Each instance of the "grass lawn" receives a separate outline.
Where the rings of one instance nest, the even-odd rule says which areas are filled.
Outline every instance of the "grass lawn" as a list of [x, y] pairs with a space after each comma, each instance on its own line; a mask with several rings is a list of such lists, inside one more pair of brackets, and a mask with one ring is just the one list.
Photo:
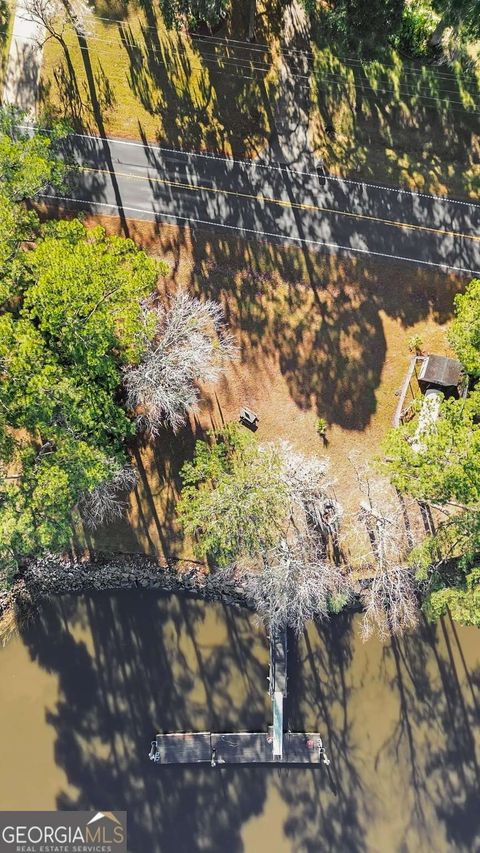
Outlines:
[[[201, 406], [188, 427], [176, 436], [167, 431], [156, 443], [135, 446], [134, 453], [141, 477], [135, 493], [131, 495], [128, 519], [98, 532], [90, 544], [100, 549], [133, 552], [140, 551], [179, 559], [192, 557], [189, 543], [185, 543], [175, 515], [181, 465], [192, 453], [195, 437], [201, 437], [205, 430], [237, 418], [239, 408], [244, 404], [258, 413], [260, 421], [257, 437], [261, 442], [279, 438], [288, 440], [302, 452], [329, 456], [337, 494], [348, 510], [359, 505], [350, 453], [365, 461], [379, 455], [382, 438], [391, 423], [397, 400], [395, 392], [400, 386], [409, 361], [408, 340], [414, 334], [421, 335], [426, 351], [447, 353], [445, 328], [451, 314], [454, 295], [466, 281], [441, 273], [422, 270], [407, 264], [392, 264], [308, 253], [298, 249], [223, 237], [219, 234], [131, 222], [130, 235], [150, 252], [168, 260], [172, 270], [166, 288], [187, 287], [191, 292], [219, 300], [225, 305], [228, 321], [241, 346], [241, 359], [217, 386], [203, 388]], [[316, 418], [323, 417], [329, 423], [326, 447], [316, 433]], [[114, 232], [118, 227], [118, 219], [101, 219]]]
[[[275, 127], [275, 103], [279, 88], [281, 6], [274, 0], [257, 0], [257, 44], [215, 42], [167, 30], [155, 5], [144, 0], [134, 7], [121, 0], [101, 0], [97, 3], [95, 32], [81, 44], [72, 31], [68, 36], [68, 63], [60, 44], [50, 40], [45, 48], [40, 101], [46, 109], [69, 117], [77, 129], [154, 141], [186, 149], [203, 149], [253, 156], [266, 147]], [[286, 60], [291, 66], [291, 104], [302, 104], [308, 127], [310, 148], [332, 173], [473, 199], [480, 198], [480, 71], [458, 64], [454, 67], [429, 65], [409, 60], [392, 49], [382, 51], [381, 59], [366, 61], [344, 53], [331, 37], [326, 44], [299, 36], [294, 44], [312, 54], [285, 52]], [[244, 40], [248, 29], [248, 2], [234, 0], [232, 16], [215, 36]]]
[[[113, 135], [162, 141], [176, 147], [191, 149], [207, 149], [230, 153], [254, 155], [265, 146], [271, 128], [267, 105], [274, 89], [277, 75], [276, 61], [260, 75], [253, 74], [246, 68], [237, 68], [248, 63], [248, 56], [240, 61], [234, 51], [175, 31], [168, 31], [155, 5], [141, 0], [139, 5], [105, 2], [96, 3], [96, 32], [81, 45], [73, 32], [67, 35], [70, 71], [61, 45], [53, 41], [48, 42], [45, 49], [41, 83], [41, 105], [49, 110], [68, 116], [76, 128]], [[227, 36], [232, 28], [240, 39], [247, 33], [248, 5], [237, 0], [231, 18], [217, 35]], [[275, 41], [274, 33], [260, 29], [259, 37]]]
[[[405, 186], [438, 194], [447, 194], [474, 199], [480, 198], [480, 71], [424, 65], [402, 58], [395, 50], [386, 51], [384, 60], [360, 61], [346, 57], [328, 46], [314, 48], [313, 73], [311, 83], [311, 143], [330, 171], [341, 175]], [[336, 135], [328, 135], [324, 129], [332, 125]]]

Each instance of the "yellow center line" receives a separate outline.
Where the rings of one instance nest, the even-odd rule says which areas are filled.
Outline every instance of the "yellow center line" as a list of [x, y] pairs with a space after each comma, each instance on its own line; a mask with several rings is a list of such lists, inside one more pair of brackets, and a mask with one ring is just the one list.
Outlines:
[[194, 185], [166, 179], [103, 169], [97, 169], [89, 167], [81, 167], [81, 171], [112, 175], [129, 179], [153, 182], [177, 188], [193, 191], [203, 191], [273, 204], [289, 208], [336, 214], [340, 216], [366, 220], [398, 228], [424, 231], [475, 241], [480, 241], [480, 236], [470, 235], [459, 232], [427, 226], [386, 219], [366, 214], [343, 211], [338, 209], [291, 201], [269, 196], [251, 194], [202, 185]]

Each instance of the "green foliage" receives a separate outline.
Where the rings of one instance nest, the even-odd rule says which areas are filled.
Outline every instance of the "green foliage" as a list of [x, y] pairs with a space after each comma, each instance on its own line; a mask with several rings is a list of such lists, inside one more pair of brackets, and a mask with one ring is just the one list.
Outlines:
[[438, 27], [453, 26], [469, 38], [476, 38], [480, 32], [478, 0], [336, 0], [327, 4], [314, 0], [303, 0], [303, 4], [310, 18], [319, 25], [319, 31], [328, 33], [332, 39], [349, 50], [354, 50], [372, 54], [381, 52], [386, 48], [391, 47], [416, 58], [426, 58], [431, 56], [434, 49], [433, 37]]
[[476, 422], [480, 411], [480, 391], [471, 394], [467, 400], [448, 400], [441, 403], [441, 417], [422, 434], [422, 450], [414, 450], [411, 441], [417, 425], [415, 420], [406, 426], [392, 430], [387, 436], [384, 447], [387, 459], [386, 467], [393, 484], [403, 493], [408, 493], [418, 498], [439, 503], [454, 501], [462, 505], [477, 504], [480, 499], [480, 424]]
[[[456, 503], [459, 511], [439, 526], [437, 534], [424, 542], [414, 553], [424, 576], [429, 564], [453, 556], [459, 560], [459, 565], [464, 569], [473, 563], [480, 552], [480, 388], [471, 393], [466, 400], [450, 400], [442, 403], [439, 420], [431, 424], [422, 438], [422, 448], [415, 450], [412, 445], [412, 437], [417, 425], [416, 420], [390, 433], [385, 442], [388, 472], [394, 485], [402, 492], [411, 493], [414, 497], [441, 504]], [[455, 318], [448, 333], [450, 341], [467, 372], [480, 377], [480, 279], [471, 281], [465, 293], [455, 297]]]
[[18, 457], [22, 473], [21, 479], [8, 482], [4, 490], [0, 516], [0, 551], [10, 550], [15, 556], [60, 549], [68, 543], [71, 533], [71, 513], [81, 495], [107, 479], [110, 471], [108, 457], [98, 448], [86, 442], [63, 433], [57, 437], [56, 443], [47, 443], [39, 450], [31, 445], [22, 447]]
[[328, 612], [335, 615], [338, 614], [346, 607], [350, 600], [350, 596], [345, 593], [337, 593], [337, 594], [329, 596], [328, 603]]
[[288, 508], [288, 493], [281, 476], [281, 460], [275, 447], [260, 448], [251, 435], [243, 431], [236, 425], [229, 425], [222, 430], [211, 434], [209, 442], [197, 441], [193, 462], [184, 464], [181, 474], [183, 485], [179, 511], [186, 533], [196, 539], [196, 554], [206, 556], [216, 565], [228, 565], [240, 557], [256, 555], [279, 541]]
[[390, 36], [398, 32], [401, 27], [403, 3], [396, 0], [338, 0], [328, 5], [321, 3], [315, 3], [310, 0], [303, 0], [306, 10], [319, 24], [322, 30], [328, 34], [347, 49], [374, 51], [387, 43]]
[[231, 0], [160, 0], [161, 9], [165, 22], [168, 27], [179, 27], [186, 23], [189, 28], [194, 28], [202, 24], [206, 24], [212, 27], [217, 25], [229, 13], [231, 6]]
[[316, 426], [316, 430], [319, 436], [324, 438], [325, 437], [328, 426], [328, 424], [325, 418], [321, 417], [317, 418]]
[[412, 0], [404, 5], [401, 23], [398, 33], [394, 34], [390, 41], [393, 46], [418, 58], [427, 57], [431, 52], [431, 45], [430, 40], [438, 22], [438, 16], [433, 10], [430, 2], [423, 0]]
[[67, 129], [64, 125], [56, 125], [49, 134], [29, 131], [19, 126], [25, 121], [24, 114], [13, 106], [0, 108], [0, 307], [18, 296], [22, 266], [16, 259], [23, 242], [36, 236], [38, 229], [38, 219], [33, 212], [27, 212], [18, 202], [36, 194], [47, 184], [62, 185], [66, 170], [65, 164], [58, 152], [58, 146]]
[[432, 591], [428, 596], [424, 605], [424, 609], [428, 618], [434, 621], [445, 615], [448, 608], [453, 619], [463, 625], [480, 627], [480, 568], [476, 567], [467, 575], [462, 582], [453, 587], [446, 587]]
[[420, 335], [416, 334], [411, 336], [408, 343], [409, 351], [415, 354], [420, 355], [422, 352], [423, 345], [423, 341]]
[[469, 39], [476, 39], [480, 37], [480, 12], [478, 0], [433, 0], [433, 5], [435, 9], [442, 17], [442, 24], [444, 27], [451, 26], [459, 35]]
[[458, 294], [455, 299], [455, 318], [449, 330], [449, 340], [457, 355], [468, 373], [480, 378], [480, 279], [474, 279], [469, 284], [464, 294]]
[[19, 280], [21, 276], [21, 266], [17, 262], [17, 256], [21, 248], [23, 241], [31, 239], [37, 231], [38, 221], [34, 213], [28, 212], [20, 205], [13, 202], [6, 192], [4, 187], [0, 187], [0, 309], [19, 294]]
[[89, 230], [79, 221], [52, 223], [44, 228], [34, 249], [20, 248], [20, 236], [33, 225], [8, 197], [5, 212], [0, 218], [1, 240], [0, 251], [9, 266], [9, 276], [4, 281], [4, 310], [0, 317], [0, 461], [4, 474], [0, 490], [0, 561], [6, 574], [25, 556], [66, 546], [71, 534], [72, 513], [81, 497], [110, 478], [112, 470], [126, 462], [123, 440], [134, 433], [134, 425], [125, 411], [119, 395], [123, 365], [138, 361], [153, 332], [153, 318], [141, 303], [155, 288], [158, 273], [166, 268], [150, 259], [129, 240], [106, 236], [102, 227]]
[[[117, 384], [116, 363], [137, 363], [145, 345], [145, 319], [139, 303], [154, 289], [157, 272], [166, 272], [166, 264], [157, 265], [134, 245], [133, 241], [118, 237], [106, 237], [103, 229], [99, 227], [88, 230], [79, 220], [51, 223], [44, 228], [42, 240], [34, 251], [25, 256], [25, 265], [32, 281], [24, 297], [25, 311], [44, 335], [55, 342], [56, 353], [61, 361], [81, 364], [84, 371], [91, 376], [110, 376]], [[153, 329], [153, 317], [149, 327]]]
[[12, 200], [17, 201], [32, 197], [43, 188], [50, 184], [60, 188], [63, 184], [67, 168], [64, 161], [59, 155], [59, 144], [68, 132], [68, 126], [64, 123], [56, 123], [49, 130], [49, 134], [27, 129], [23, 125], [26, 115], [13, 106], [5, 106], [0, 109], [0, 182], [4, 191]]

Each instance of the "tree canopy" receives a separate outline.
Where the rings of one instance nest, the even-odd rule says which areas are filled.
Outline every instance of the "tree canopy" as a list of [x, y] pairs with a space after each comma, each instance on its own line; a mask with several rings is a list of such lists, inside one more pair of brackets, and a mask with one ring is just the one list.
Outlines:
[[468, 373], [480, 379], [480, 279], [475, 279], [470, 282], [465, 293], [457, 295], [455, 299], [455, 309], [456, 315], [449, 332], [449, 339], [459, 358]]
[[206, 24], [211, 26], [215, 26], [230, 12], [231, 0], [160, 0], [160, 4], [163, 16], [167, 26], [172, 27], [177, 27], [185, 24], [190, 28], [194, 28], [202, 24]]
[[134, 424], [121, 402], [122, 365], [139, 360], [150, 327], [149, 314], [141, 302], [154, 289], [158, 274], [166, 269], [142, 253], [131, 240], [107, 236], [101, 227], [88, 230], [80, 221], [50, 223], [42, 228], [34, 248], [16, 253], [16, 298], [11, 298], [0, 318], [0, 399], [5, 419], [5, 441], [1, 443], [4, 476], [0, 504], [0, 551], [7, 566], [20, 558], [47, 549], [59, 549], [67, 544], [71, 531], [71, 513], [81, 498], [115, 475], [127, 461], [123, 440], [134, 433]]
[[480, 627], [480, 568], [473, 569], [463, 577], [459, 579], [457, 585], [450, 587], [441, 586], [430, 593], [427, 599], [425, 609], [428, 616], [435, 620], [446, 614], [448, 609], [454, 620], [466, 625]]
[[[428, 568], [433, 586], [427, 599], [427, 610], [433, 616], [442, 614], [442, 607], [455, 606], [458, 616], [469, 613], [469, 625], [476, 619], [480, 622], [479, 596], [477, 586], [467, 573], [476, 562], [480, 551], [480, 388], [474, 385], [479, 374], [480, 358], [480, 282], [474, 279], [463, 293], [455, 298], [455, 317], [450, 329], [449, 338], [466, 370], [473, 377], [473, 388], [465, 399], [451, 399], [442, 401], [439, 418], [428, 425], [422, 434], [421, 447], [413, 439], [417, 424], [416, 420], [390, 432], [385, 441], [386, 463], [392, 482], [400, 492], [410, 494], [422, 501], [443, 507], [443, 520], [438, 522], [436, 531], [416, 551], [416, 558], [424, 570]], [[453, 559], [456, 563], [458, 571], [453, 574], [439, 569]]]
[[466, 35], [472, 38], [478, 38], [480, 35], [480, 6], [478, 0], [433, 0], [432, 6], [441, 14], [441, 26], [444, 28], [450, 26], [458, 32], [464, 31]]
[[452, 502], [463, 505], [476, 505], [480, 500], [480, 425], [477, 420], [480, 413], [480, 391], [475, 391], [465, 400], [450, 399], [442, 403], [440, 419], [429, 426], [428, 430], [422, 434], [422, 449], [416, 449], [412, 440], [416, 427], [415, 419], [408, 425], [392, 431], [386, 439], [385, 448], [392, 482], [401, 492], [411, 494], [417, 498], [441, 504]]
[[63, 158], [59, 156], [60, 143], [68, 131], [68, 125], [63, 122], [57, 122], [51, 125], [48, 132], [42, 132], [25, 123], [25, 114], [16, 107], [5, 106], [0, 109], [0, 184], [5, 194], [13, 201], [18, 201], [32, 197], [49, 185], [62, 186], [68, 167]]
[[218, 565], [228, 565], [241, 557], [252, 557], [279, 541], [288, 506], [287, 489], [281, 478], [281, 460], [276, 447], [261, 448], [249, 436], [233, 424], [210, 436], [210, 441], [197, 441], [193, 462], [185, 463], [181, 473], [183, 486], [179, 512], [187, 533], [195, 538], [196, 553], [200, 556], [207, 556]]

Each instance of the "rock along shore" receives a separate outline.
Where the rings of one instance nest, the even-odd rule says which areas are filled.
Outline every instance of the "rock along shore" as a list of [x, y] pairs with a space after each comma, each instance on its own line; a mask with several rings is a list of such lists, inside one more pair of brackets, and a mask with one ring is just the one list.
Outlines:
[[0, 616], [13, 607], [25, 613], [35, 609], [42, 599], [57, 595], [105, 590], [138, 589], [154, 590], [195, 595], [207, 601], [218, 601], [231, 606], [252, 607], [241, 584], [234, 578], [222, 572], [209, 574], [201, 567], [193, 563], [183, 563], [181, 568], [162, 565], [154, 558], [141, 555], [110, 554], [97, 552], [90, 555], [88, 560], [78, 560], [65, 557], [49, 556], [27, 563], [11, 590], [0, 593]]

